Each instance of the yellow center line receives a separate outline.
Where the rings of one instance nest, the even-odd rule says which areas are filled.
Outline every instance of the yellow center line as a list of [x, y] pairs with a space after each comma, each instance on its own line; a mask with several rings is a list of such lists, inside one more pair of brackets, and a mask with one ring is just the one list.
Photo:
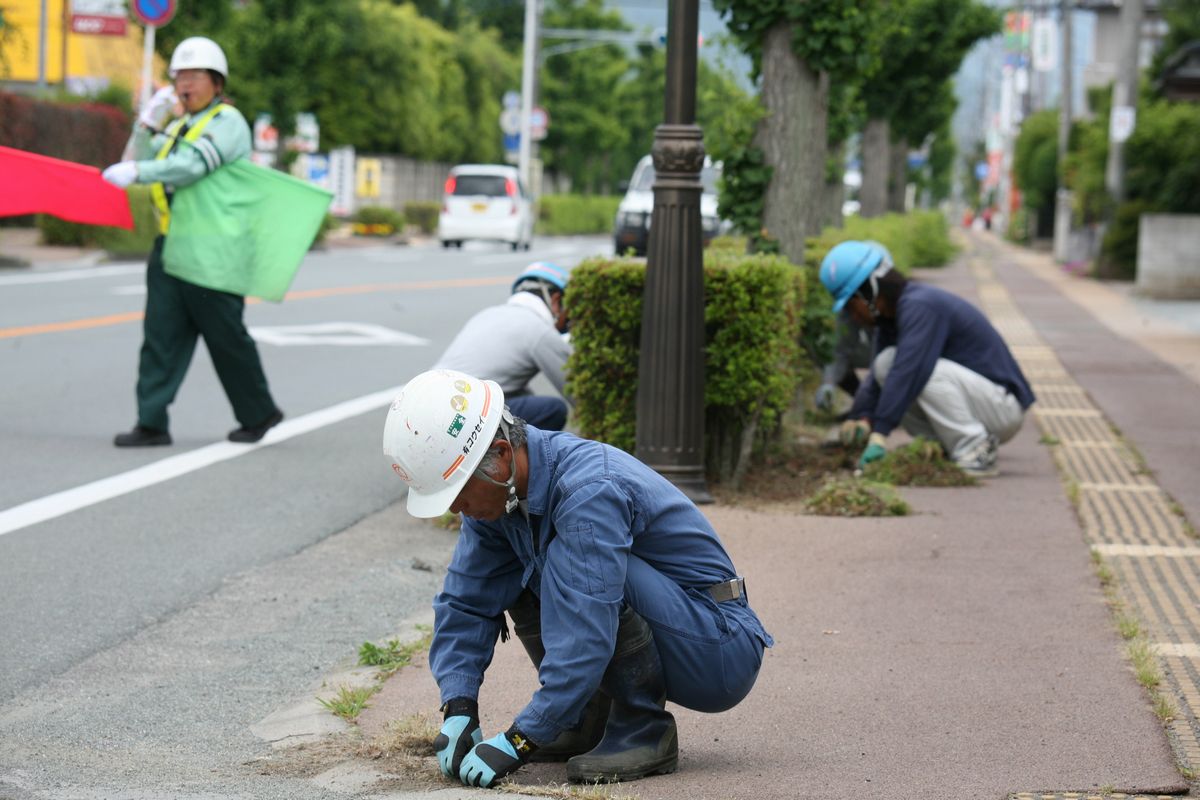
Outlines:
[[[507, 284], [512, 280], [512, 276], [394, 283], [379, 283], [288, 292], [284, 300], [320, 299], [328, 297], [400, 291], [417, 291], [447, 288], [466, 288]], [[20, 337], [88, 329], [141, 321], [145, 314], [141, 311], [136, 311], [67, 321], [5, 328], [0, 328], [0, 339]], [[257, 298], [247, 298], [246, 303], [252, 305], [264, 302]]]

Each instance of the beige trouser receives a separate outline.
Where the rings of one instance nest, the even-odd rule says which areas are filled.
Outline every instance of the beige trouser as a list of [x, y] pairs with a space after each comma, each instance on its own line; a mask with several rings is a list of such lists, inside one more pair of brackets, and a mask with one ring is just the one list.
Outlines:
[[[901, 425], [909, 434], [939, 441], [951, 458], [956, 461], [964, 457], [991, 435], [1001, 443], [1008, 441], [1021, 429], [1025, 413], [1016, 398], [1003, 387], [954, 361], [938, 359], [929, 380], [901, 420]], [[895, 347], [889, 347], [879, 353], [872, 365], [873, 377], [882, 389], [895, 358]]]

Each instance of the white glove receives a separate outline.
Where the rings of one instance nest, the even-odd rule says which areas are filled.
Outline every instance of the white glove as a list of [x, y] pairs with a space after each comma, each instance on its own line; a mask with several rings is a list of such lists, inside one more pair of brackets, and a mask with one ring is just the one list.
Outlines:
[[173, 85], [160, 87], [145, 105], [138, 117], [140, 123], [155, 130], [160, 130], [172, 114], [174, 107], [178, 102]]
[[132, 161], [123, 161], [112, 165], [105, 169], [102, 174], [103, 179], [122, 189], [137, 181], [138, 175], [136, 162]]

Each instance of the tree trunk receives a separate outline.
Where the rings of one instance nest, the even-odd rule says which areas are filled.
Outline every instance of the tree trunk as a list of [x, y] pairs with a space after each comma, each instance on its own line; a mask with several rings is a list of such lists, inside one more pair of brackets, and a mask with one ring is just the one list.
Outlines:
[[906, 212], [906, 199], [908, 179], [908, 144], [906, 139], [899, 139], [891, 143], [889, 154], [888, 199], [887, 207], [890, 212], [902, 213]]
[[871, 118], [868, 122], [862, 134], [861, 147], [862, 181], [859, 193], [860, 209], [859, 214], [864, 217], [880, 216], [886, 212], [888, 199], [889, 152], [890, 126], [887, 120]]
[[803, 263], [805, 238], [819, 233], [824, 217], [824, 175], [828, 95], [828, 75], [812, 71], [792, 50], [793, 28], [786, 24], [778, 24], [769, 30], [764, 41], [762, 60], [762, 97], [767, 113], [759, 125], [755, 138], [773, 172], [764, 200], [764, 227], [769, 235], [779, 242], [783, 254], [794, 263]]
[[845, 187], [842, 166], [845, 160], [845, 141], [829, 152], [829, 159], [840, 165], [835, 177], [832, 181], [827, 179], [825, 185], [825, 210], [822, 225], [840, 228], [844, 222], [842, 209], [845, 198]]

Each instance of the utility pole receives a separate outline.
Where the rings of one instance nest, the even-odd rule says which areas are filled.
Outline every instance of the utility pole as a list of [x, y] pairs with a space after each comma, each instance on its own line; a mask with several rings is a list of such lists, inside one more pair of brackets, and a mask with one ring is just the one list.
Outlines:
[[39, 29], [38, 72], [37, 86], [40, 93], [44, 93], [47, 89], [46, 60], [47, 55], [48, 23], [48, 17], [47, 0], [40, 0]]
[[1114, 209], [1125, 200], [1125, 182], [1124, 143], [1130, 136], [1135, 126], [1140, 43], [1143, 14], [1143, 0], [1124, 0], [1120, 12], [1120, 25], [1122, 41], [1118, 71], [1113, 90], [1109, 134], [1109, 147], [1105, 178], [1106, 188], [1112, 198]]
[[527, 191], [532, 193], [531, 170], [532, 138], [531, 122], [533, 103], [535, 68], [537, 61], [537, 49], [539, 40], [540, 8], [540, 0], [525, 0], [525, 13], [521, 97], [520, 134], [518, 157], [518, 166], [520, 177]]
[[1060, 0], [1060, 14], [1061, 38], [1060, 67], [1061, 87], [1059, 107], [1059, 123], [1057, 147], [1057, 183], [1053, 249], [1054, 258], [1060, 263], [1066, 263], [1069, 259], [1069, 241], [1072, 217], [1072, 195], [1065, 181], [1065, 166], [1068, 153], [1073, 107], [1072, 66], [1072, 24], [1069, 0]]
[[702, 130], [695, 124], [697, 62], [698, 0], [669, 0], [666, 85], [664, 123], [656, 128], [652, 152], [656, 175], [644, 294], [637, 399], [636, 456], [671, 481], [696, 503], [712, 502], [704, 477], [705, 441], [704, 286], [700, 202], [702, 189], [700, 177], [705, 158]]

